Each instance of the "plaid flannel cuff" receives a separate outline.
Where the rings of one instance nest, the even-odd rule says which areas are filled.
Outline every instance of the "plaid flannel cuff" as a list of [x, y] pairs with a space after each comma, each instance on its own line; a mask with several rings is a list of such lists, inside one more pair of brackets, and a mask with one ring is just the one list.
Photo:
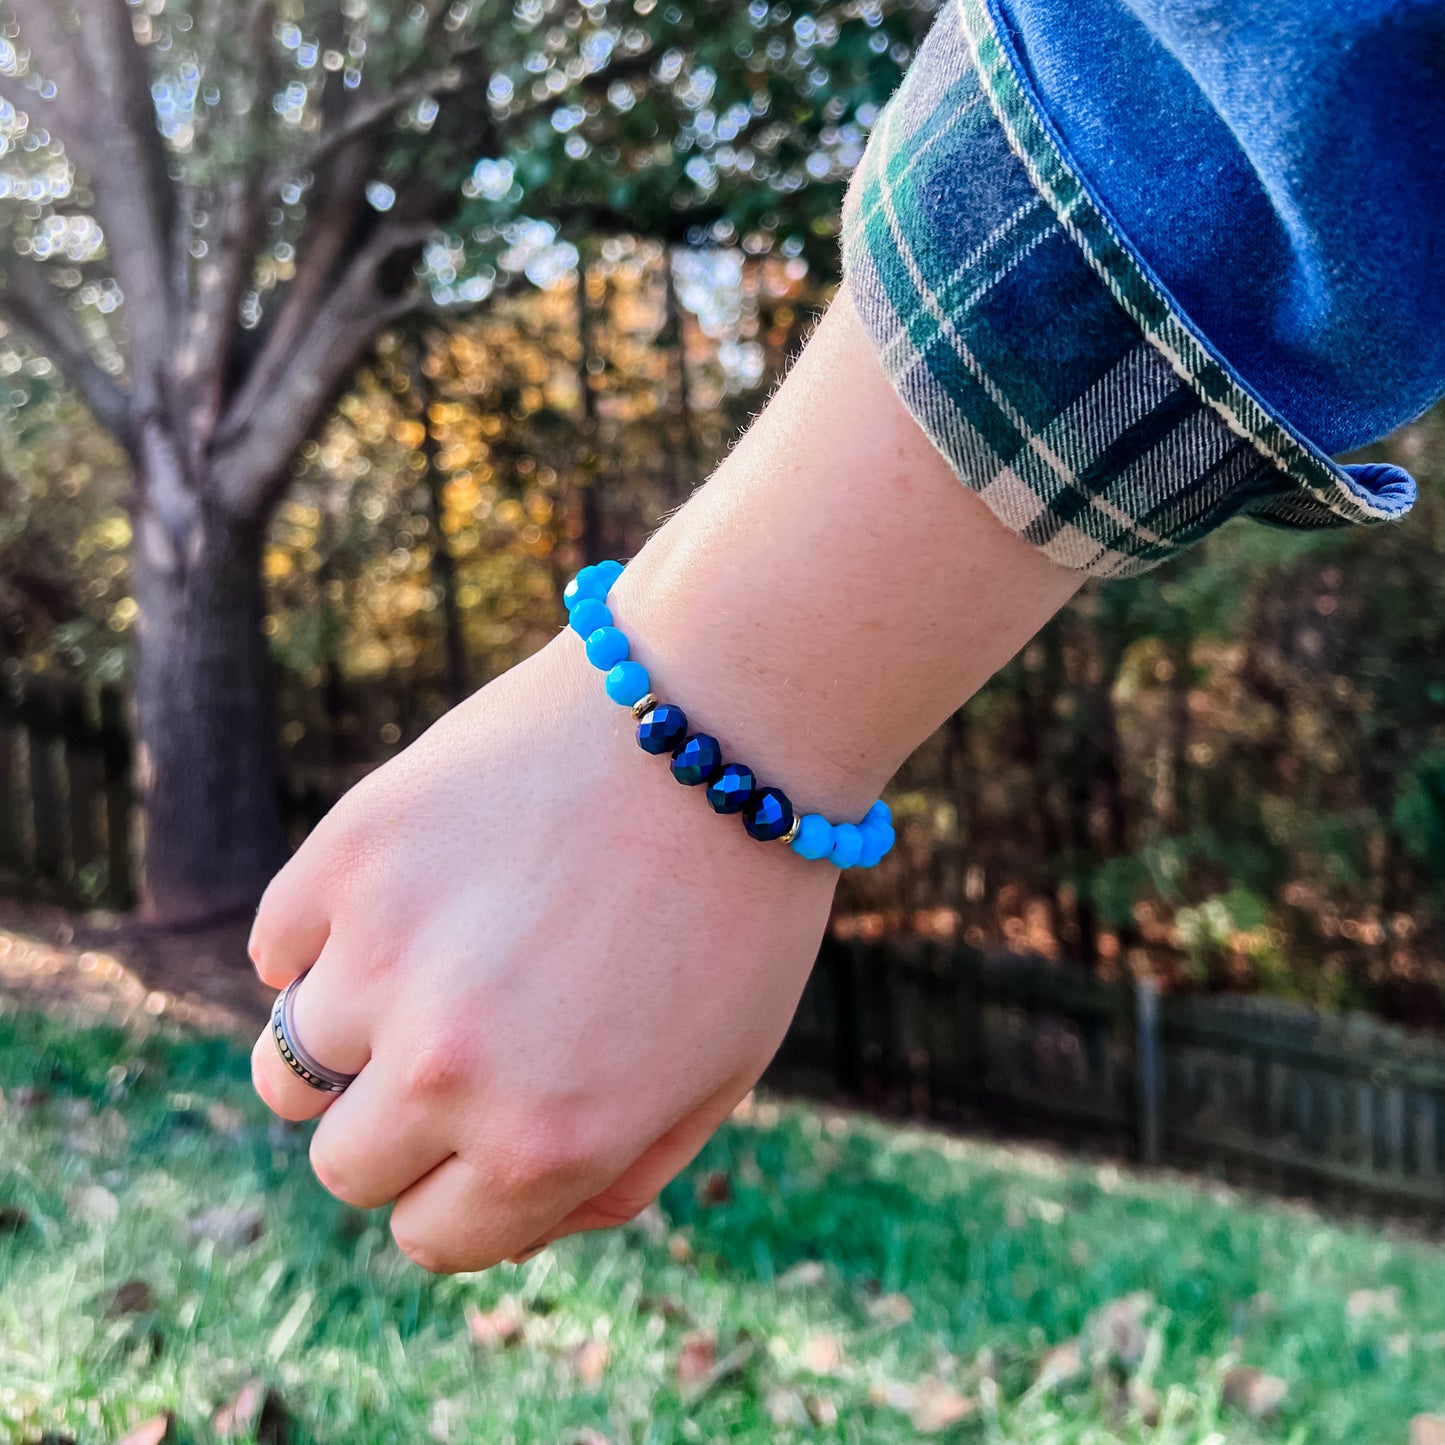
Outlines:
[[842, 221], [844, 281], [894, 388], [962, 480], [980, 493], [997, 517], [1066, 567], [1114, 578], [1146, 571], [1240, 512], [1292, 528], [1391, 521], [1410, 509], [1416, 488], [1406, 472], [1387, 466], [1340, 467], [1265, 409], [1208, 345], [1114, 228], [1073, 169], [1056, 134], [1037, 108], [987, 0], [950, 0], [878, 124], [845, 199]]

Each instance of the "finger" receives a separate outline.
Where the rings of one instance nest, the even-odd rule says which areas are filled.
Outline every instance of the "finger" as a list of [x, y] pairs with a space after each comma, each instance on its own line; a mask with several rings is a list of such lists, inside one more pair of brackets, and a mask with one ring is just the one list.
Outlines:
[[523, 1156], [504, 1162], [494, 1158], [483, 1168], [454, 1155], [400, 1196], [393, 1211], [390, 1229], [400, 1248], [414, 1262], [433, 1273], [455, 1273], [485, 1269], [520, 1252], [601, 1187], [616, 1169], [610, 1165], [587, 1165]]
[[330, 927], [327, 893], [316, 874], [317, 848], [304, 846], [271, 881], [263, 895], [248, 943], [248, 954], [262, 981], [277, 990], [314, 966], [326, 942]]
[[359, 1208], [375, 1208], [391, 1202], [450, 1156], [455, 1123], [446, 1110], [434, 1107], [434, 1101], [408, 1088], [406, 1075], [384, 1058], [373, 1058], [353, 1084], [326, 1111], [311, 1141], [310, 1152], [312, 1167], [323, 1186], [336, 1197]]
[[660, 1137], [615, 1180], [600, 1193], [583, 1202], [511, 1260], [520, 1264], [553, 1242], [573, 1234], [621, 1226], [639, 1215], [696, 1156], [733, 1110], [747, 1088], [729, 1088], [719, 1093]]
[[[334, 944], [329, 942], [293, 996], [293, 1025], [297, 1039], [316, 1061], [340, 1073], [361, 1074], [369, 1058], [369, 1014], [363, 992], [356, 988], [351, 969]], [[273, 1112], [291, 1121], [316, 1117], [340, 1096], [313, 1088], [293, 1072], [281, 1056], [269, 1022], [252, 1049], [252, 1078], [257, 1091]]]

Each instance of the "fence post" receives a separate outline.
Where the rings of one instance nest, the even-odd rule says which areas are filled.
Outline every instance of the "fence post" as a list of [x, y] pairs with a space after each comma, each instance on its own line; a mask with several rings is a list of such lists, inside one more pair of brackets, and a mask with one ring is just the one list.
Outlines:
[[1135, 990], [1136, 1010], [1137, 1123], [1139, 1155], [1142, 1162], [1150, 1165], [1159, 1164], [1161, 1157], [1163, 1110], [1163, 1079], [1159, 989], [1156, 980], [1144, 978], [1137, 982]]
[[131, 743], [125, 723], [124, 705], [120, 692], [111, 685], [101, 688], [99, 699], [108, 868], [106, 902], [113, 908], [127, 908], [134, 900], [131, 753]]

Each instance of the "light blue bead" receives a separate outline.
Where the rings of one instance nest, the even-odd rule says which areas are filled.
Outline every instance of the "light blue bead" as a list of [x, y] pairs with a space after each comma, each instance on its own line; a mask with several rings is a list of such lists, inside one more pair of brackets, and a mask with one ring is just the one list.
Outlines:
[[846, 823], [833, 826], [832, 844], [829, 857], [840, 870], [854, 866], [858, 861], [862, 851], [863, 837], [861, 830], [855, 825]]
[[864, 827], [879, 825], [892, 826], [892, 815], [888, 805], [880, 798], [871, 807], [859, 826]]
[[646, 668], [634, 661], [625, 661], [613, 666], [606, 676], [605, 685], [608, 696], [621, 705], [630, 707], [650, 691], [650, 680]]
[[811, 860], [819, 860], [829, 856], [832, 844], [832, 826], [826, 818], [818, 814], [806, 814], [801, 819], [798, 834], [791, 845], [792, 849], [802, 857]]
[[877, 826], [867, 825], [866, 821], [860, 828], [862, 839], [862, 847], [856, 866], [865, 869], [875, 867], [887, 851], [887, 840], [884, 830]]
[[600, 566], [585, 566], [568, 585], [563, 594], [564, 604], [570, 612], [585, 599], [603, 600], [610, 590], [612, 579]]
[[614, 560], [608, 560], [596, 564], [594, 569], [602, 590], [598, 595], [604, 599], [624, 570], [624, 564]]
[[605, 672], [609, 671], [628, 657], [629, 649], [628, 638], [614, 626], [602, 626], [594, 631], [587, 637], [585, 648], [588, 660], [595, 667]]
[[876, 838], [878, 842], [880, 860], [890, 852], [896, 840], [896, 835], [892, 825], [881, 827], [871, 827], [864, 830], [865, 837], [871, 836]]
[[610, 626], [613, 621], [611, 612], [601, 601], [594, 598], [584, 598], [573, 607], [569, 620], [569, 626], [585, 640], [598, 629]]

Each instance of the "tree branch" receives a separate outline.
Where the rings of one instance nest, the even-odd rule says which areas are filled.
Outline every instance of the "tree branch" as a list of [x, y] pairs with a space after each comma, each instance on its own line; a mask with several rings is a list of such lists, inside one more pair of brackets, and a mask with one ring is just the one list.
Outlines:
[[64, 294], [52, 285], [41, 264], [30, 257], [13, 254], [7, 258], [6, 273], [0, 288], [0, 310], [53, 362], [93, 412], [97, 420], [127, 446], [131, 437], [130, 405], [126, 390], [94, 360]]
[[[194, 447], [208, 447], [224, 408], [228, 358], [239, 327], [239, 307], [246, 289], [254, 277], [257, 255], [264, 233], [264, 187], [260, 128], [271, 109], [265, 100], [276, 85], [276, 67], [269, 35], [275, 18], [272, 0], [252, 0], [245, 39], [256, 66], [250, 89], [250, 104], [241, 108], [253, 133], [239, 137], [239, 152], [250, 159], [215, 186], [215, 221], [205, 262], [199, 266], [193, 297], [187, 293], [190, 308], [183, 345], [176, 362], [176, 373], [194, 422], [190, 430]], [[182, 266], [187, 259], [184, 251], [177, 259]]]
[[354, 107], [335, 128], [321, 136], [311, 151], [294, 167], [289, 167], [273, 176], [271, 190], [275, 190], [298, 169], [320, 170], [339, 152], [355, 141], [366, 139], [404, 107], [427, 95], [448, 95], [460, 90], [465, 78], [460, 66], [448, 65], [445, 69], [421, 76], [387, 93]]
[[[83, 99], [107, 122], [93, 137], [94, 160], [90, 175], [101, 223], [108, 235], [118, 277], [126, 296], [126, 319], [130, 334], [131, 381], [136, 403], [145, 412], [163, 407], [162, 386], [178, 321], [179, 299], [174, 292], [170, 260], [176, 203], [165, 144], [157, 128], [147, 56], [136, 41], [127, 0], [89, 0], [75, 43], [88, 69], [94, 94]], [[43, 4], [45, 0], [21, 0], [26, 5]]]
[[218, 498], [234, 514], [255, 519], [264, 516], [287, 483], [293, 457], [347, 381], [361, 353], [383, 328], [425, 304], [425, 294], [415, 290], [388, 297], [377, 290], [377, 273], [394, 253], [418, 245], [425, 234], [404, 225], [386, 225], [358, 252], [290, 348], [284, 369], [266, 368], [271, 382], [252, 397], [248, 416], [238, 428], [227, 427], [224, 446], [211, 458]]

